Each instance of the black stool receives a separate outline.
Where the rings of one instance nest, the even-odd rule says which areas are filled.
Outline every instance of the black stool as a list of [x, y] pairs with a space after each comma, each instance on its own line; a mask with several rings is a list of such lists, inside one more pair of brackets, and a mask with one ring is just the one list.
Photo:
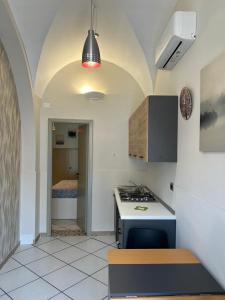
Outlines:
[[149, 249], [153, 248], [157, 249], [162, 248], [169, 248], [167, 235], [165, 231], [161, 230], [145, 228], [131, 228], [128, 233], [127, 243], [126, 248], [131, 249]]

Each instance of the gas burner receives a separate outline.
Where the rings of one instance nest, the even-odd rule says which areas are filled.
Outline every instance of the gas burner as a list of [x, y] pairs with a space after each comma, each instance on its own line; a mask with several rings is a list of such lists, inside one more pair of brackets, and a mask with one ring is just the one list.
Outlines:
[[147, 187], [142, 186], [142, 188], [141, 190], [136, 187], [130, 186], [132, 187], [122, 187], [118, 188], [121, 201], [124, 202], [156, 202], [155, 196], [149, 191]]

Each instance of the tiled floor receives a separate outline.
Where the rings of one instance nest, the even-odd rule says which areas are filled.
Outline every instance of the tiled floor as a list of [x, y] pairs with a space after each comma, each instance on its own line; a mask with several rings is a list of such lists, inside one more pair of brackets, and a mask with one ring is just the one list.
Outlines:
[[114, 236], [96, 236], [92, 237], [82, 236], [68, 236], [59, 238], [47, 237], [42, 237], [35, 246], [21, 246], [0, 271], [0, 300], [12, 299], [21, 300], [45, 300], [49, 299], [56, 300], [64, 300], [68, 299], [81, 300], [106, 300], [108, 291], [108, 269], [106, 257], [107, 251], [115, 246], [115, 240]]
[[63, 219], [52, 219], [52, 230], [53, 234], [57, 236], [60, 235], [78, 235], [81, 233], [81, 229], [80, 228], [77, 224], [77, 220]]

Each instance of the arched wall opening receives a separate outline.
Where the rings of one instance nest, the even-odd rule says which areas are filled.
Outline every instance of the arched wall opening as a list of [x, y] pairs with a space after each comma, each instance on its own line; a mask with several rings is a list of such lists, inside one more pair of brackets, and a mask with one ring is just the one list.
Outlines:
[[37, 100], [36, 103], [32, 92], [32, 88], [30, 80], [28, 64], [26, 59], [26, 55], [15, 24], [13, 17], [6, 1], [5, 0], [0, 2], [0, 37], [9, 59], [17, 91], [21, 120], [21, 166], [20, 205], [20, 242], [24, 244], [32, 243], [38, 232], [38, 220], [36, 217], [36, 210], [38, 203], [36, 190], [37, 184], [37, 164], [36, 147], [35, 114], [38, 110]]
[[[46, 232], [47, 228], [47, 189], [48, 163], [47, 159], [48, 147], [47, 143], [48, 139], [48, 120], [53, 119], [86, 120], [93, 121], [93, 147], [92, 202], [92, 220], [91, 231], [113, 231], [113, 209], [114, 205], [112, 187], [121, 184], [127, 184], [130, 176], [131, 165], [128, 155], [128, 120], [130, 115], [144, 98], [144, 94], [141, 88], [137, 82], [128, 72], [114, 64], [104, 61], [101, 68], [93, 70], [82, 68], [79, 61], [67, 65], [57, 73], [49, 83], [44, 93], [40, 113], [40, 163], [41, 161], [40, 170], [40, 197], [41, 201], [40, 206], [40, 232]], [[93, 90], [105, 93], [104, 99], [96, 102], [90, 101], [81, 93], [87, 90]]]

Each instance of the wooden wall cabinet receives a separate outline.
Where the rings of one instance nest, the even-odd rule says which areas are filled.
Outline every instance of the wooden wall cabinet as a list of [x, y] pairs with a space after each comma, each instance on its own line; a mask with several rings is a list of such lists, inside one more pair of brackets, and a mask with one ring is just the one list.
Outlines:
[[144, 101], [131, 116], [129, 120], [129, 156], [135, 158], [141, 159], [148, 162], [177, 162], [177, 129], [178, 107], [178, 96], [148, 96]]

